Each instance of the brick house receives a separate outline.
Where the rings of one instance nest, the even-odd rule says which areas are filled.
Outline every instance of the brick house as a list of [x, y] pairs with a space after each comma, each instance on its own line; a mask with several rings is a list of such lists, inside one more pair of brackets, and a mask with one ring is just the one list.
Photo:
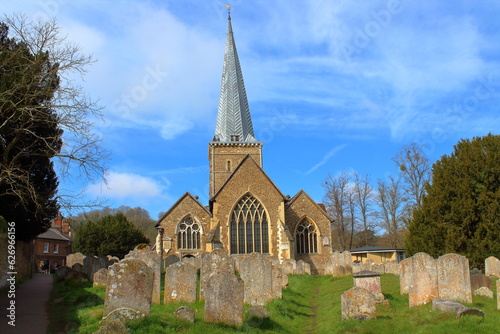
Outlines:
[[66, 256], [72, 253], [71, 246], [72, 240], [70, 237], [70, 228], [68, 222], [59, 214], [52, 222], [52, 227], [48, 229], [45, 233], [40, 234], [35, 240], [35, 263], [38, 269], [40, 269], [40, 263], [47, 263], [51, 270], [59, 266], [64, 266], [66, 263]]
[[156, 248], [161, 249], [164, 258], [173, 256], [178, 259], [186, 256], [194, 257], [217, 248], [223, 248], [234, 257], [255, 252], [267, 254], [281, 259], [301, 259], [311, 264], [312, 273], [323, 273], [331, 254], [330, 235], [332, 218], [328, 215], [323, 206], [315, 202], [305, 191], [301, 190], [293, 197], [285, 196], [264, 171], [262, 149], [263, 143], [256, 140], [231, 24], [231, 18], [228, 16], [228, 30], [225, 51], [221, 90], [214, 139], [208, 144], [209, 171], [209, 202], [207, 207], [199, 202], [198, 198], [187, 192], [160, 218], [156, 225], [159, 232]]

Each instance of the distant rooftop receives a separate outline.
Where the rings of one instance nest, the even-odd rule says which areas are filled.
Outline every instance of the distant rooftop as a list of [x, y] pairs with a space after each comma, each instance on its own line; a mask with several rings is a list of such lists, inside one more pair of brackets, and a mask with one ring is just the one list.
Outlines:
[[47, 231], [37, 236], [37, 239], [45, 239], [56, 240], [71, 241], [72, 239], [53, 228], [49, 228]]
[[374, 252], [379, 252], [398, 251], [407, 251], [404, 249], [400, 249], [388, 247], [373, 246], [367, 245], [368, 246], [363, 246], [358, 248], [352, 249], [350, 251], [351, 254], [355, 253]]

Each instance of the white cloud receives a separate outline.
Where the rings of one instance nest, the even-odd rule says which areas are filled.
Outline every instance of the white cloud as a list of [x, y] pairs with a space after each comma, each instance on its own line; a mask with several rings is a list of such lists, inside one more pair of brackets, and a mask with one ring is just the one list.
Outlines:
[[90, 185], [87, 192], [96, 196], [103, 196], [116, 199], [129, 198], [133, 198], [142, 199], [150, 197], [152, 198], [162, 196], [165, 187], [154, 180], [137, 174], [129, 173], [110, 172], [107, 176], [107, 185], [103, 183]]

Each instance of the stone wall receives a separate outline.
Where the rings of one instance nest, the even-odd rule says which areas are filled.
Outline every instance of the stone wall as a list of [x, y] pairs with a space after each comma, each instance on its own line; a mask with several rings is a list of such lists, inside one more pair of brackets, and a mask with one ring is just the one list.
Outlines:
[[[26, 277], [30, 277], [33, 273], [34, 263], [33, 264], [34, 250], [33, 242], [28, 242], [16, 241], [15, 267], [16, 275], [16, 279], [19, 280]], [[9, 272], [7, 254], [8, 256], [8, 234], [2, 231], [0, 234], [0, 289], [6, 288], [8, 283], [6, 280], [8, 277], [7, 272]]]

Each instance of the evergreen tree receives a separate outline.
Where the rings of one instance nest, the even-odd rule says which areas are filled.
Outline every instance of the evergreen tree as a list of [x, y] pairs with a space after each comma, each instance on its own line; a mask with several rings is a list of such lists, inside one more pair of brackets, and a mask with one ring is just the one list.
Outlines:
[[485, 258], [491, 256], [500, 257], [500, 135], [489, 135], [461, 141], [454, 147], [454, 151], [450, 156], [445, 155], [433, 165], [432, 182], [426, 186], [426, 194], [423, 198], [422, 206], [414, 210], [409, 226], [409, 234], [406, 244], [407, 249], [410, 254], [422, 251], [434, 256], [438, 256], [448, 253], [458, 253], [467, 256], [472, 266], [483, 267]]
[[112, 255], [122, 258], [137, 245], [143, 243], [149, 243], [149, 241], [140, 230], [129, 221], [127, 219], [123, 213], [120, 212], [114, 215], [109, 215], [102, 218], [95, 222], [91, 221], [85, 222], [78, 230], [74, 239], [73, 248], [76, 252], [80, 252], [88, 256], [103, 256]]
[[29, 240], [44, 232], [50, 225], [50, 220], [57, 214], [59, 207], [55, 198], [58, 182], [51, 159], [60, 152], [62, 145], [62, 131], [58, 126], [56, 112], [46, 106], [53, 97], [59, 85], [59, 79], [52, 69], [58, 65], [51, 62], [46, 52], [32, 53], [27, 45], [8, 38], [8, 27], [0, 22], [0, 93], [0, 171], [0, 213], [5, 219], [16, 223], [16, 239], [21, 240]]

